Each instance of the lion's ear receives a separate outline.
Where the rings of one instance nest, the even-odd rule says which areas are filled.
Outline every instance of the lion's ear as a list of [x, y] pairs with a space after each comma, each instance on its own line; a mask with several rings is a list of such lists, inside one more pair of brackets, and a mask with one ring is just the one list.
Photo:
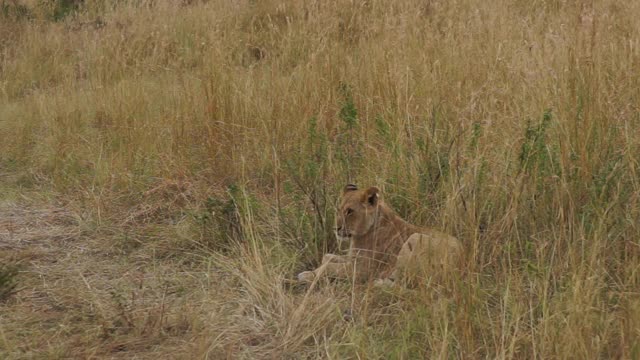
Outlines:
[[367, 204], [373, 206], [377, 205], [379, 196], [379, 189], [376, 187], [370, 187], [365, 191], [363, 195], [362, 202]]
[[358, 190], [357, 186], [353, 184], [348, 184], [344, 187], [343, 192], [343, 194], [348, 192]]

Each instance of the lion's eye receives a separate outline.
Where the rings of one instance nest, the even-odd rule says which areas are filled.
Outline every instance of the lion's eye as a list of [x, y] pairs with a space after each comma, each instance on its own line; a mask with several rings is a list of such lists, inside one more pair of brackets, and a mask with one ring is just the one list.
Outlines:
[[349, 208], [348, 207], [345, 211], [345, 216], [347, 216], [353, 213], [353, 209]]

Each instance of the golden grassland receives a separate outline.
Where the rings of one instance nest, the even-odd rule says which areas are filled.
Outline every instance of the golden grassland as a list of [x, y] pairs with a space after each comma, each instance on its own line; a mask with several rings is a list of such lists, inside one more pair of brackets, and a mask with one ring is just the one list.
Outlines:
[[[0, 290], [15, 285], [14, 294], [0, 298], [0, 358], [37, 358], [377, 358], [400, 359], [431, 358], [640, 358], [640, 21], [640, 1], [482, 0], [172, 1], [51, 1], [0, 1], [0, 261]], [[338, 250], [332, 234], [335, 200], [346, 182], [380, 186], [386, 200], [408, 221], [449, 231], [463, 242], [466, 254], [462, 271], [442, 285], [426, 282], [412, 289], [385, 289], [327, 281], [309, 289], [294, 283], [295, 273], [315, 266], [324, 252]]]

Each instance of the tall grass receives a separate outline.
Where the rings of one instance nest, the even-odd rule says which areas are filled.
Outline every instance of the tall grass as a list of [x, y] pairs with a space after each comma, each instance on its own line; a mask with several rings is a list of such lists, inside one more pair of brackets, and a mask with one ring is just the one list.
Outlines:
[[[183, 263], [198, 262], [198, 273], [218, 279], [184, 290], [192, 305], [182, 341], [169, 349], [190, 358], [204, 356], [371, 358], [634, 358], [640, 356], [640, 242], [640, 185], [639, 180], [640, 115], [640, 3], [612, 1], [312, 1], [89, 1], [63, 9], [38, 2], [3, 1], [0, 27], [0, 171], [22, 174], [14, 185], [24, 190], [52, 190], [81, 213], [84, 226], [124, 252], [150, 246], [140, 234], [151, 229], [171, 245], [164, 256], [176, 260], [180, 271], [196, 271]], [[447, 230], [461, 239], [468, 255], [461, 275], [442, 288], [428, 285], [406, 292], [323, 284], [309, 292], [287, 285], [296, 272], [314, 266], [325, 252], [339, 250], [332, 235], [334, 205], [339, 190], [348, 182], [381, 186], [386, 200], [407, 220]], [[143, 330], [126, 336], [149, 336]], [[342, 319], [348, 307], [352, 321]]]

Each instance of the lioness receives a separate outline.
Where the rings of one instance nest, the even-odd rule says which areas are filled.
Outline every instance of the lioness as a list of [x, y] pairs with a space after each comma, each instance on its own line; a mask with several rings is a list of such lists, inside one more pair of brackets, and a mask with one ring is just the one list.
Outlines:
[[303, 282], [311, 282], [318, 277], [325, 276], [336, 278], [351, 278], [358, 282], [376, 279], [376, 283], [392, 282], [400, 278], [427, 276], [452, 268], [461, 256], [462, 244], [454, 237], [436, 230], [414, 226], [401, 218], [379, 198], [379, 189], [374, 187], [359, 191], [355, 185], [349, 184], [344, 188], [340, 205], [337, 212], [336, 229], [336, 236], [339, 241], [348, 241], [350, 245], [347, 256], [324, 254], [321, 266], [314, 270], [300, 273], [297, 278]]

